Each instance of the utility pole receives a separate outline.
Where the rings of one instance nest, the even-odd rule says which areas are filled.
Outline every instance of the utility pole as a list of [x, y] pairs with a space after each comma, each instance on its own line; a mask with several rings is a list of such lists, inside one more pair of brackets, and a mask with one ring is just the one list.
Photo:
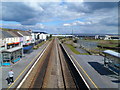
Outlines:
[[73, 27], [72, 29], [72, 36], [73, 34]]
[[73, 26], [72, 28], [72, 39], [73, 37]]

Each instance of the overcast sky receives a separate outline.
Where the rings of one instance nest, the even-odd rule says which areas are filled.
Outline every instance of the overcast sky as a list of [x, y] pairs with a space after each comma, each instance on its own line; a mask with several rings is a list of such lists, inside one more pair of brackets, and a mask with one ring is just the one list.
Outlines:
[[36, 31], [43, 31], [54, 34], [71, 34], [73, 29], [73, 33], [94, 33], [92, 34], [98, 33], [105, 34], [112, 33], [117, 34], [118, 32], [118, 3], [116, 2], [66, 2], [62, 0], [63, 1], [57, 2], [2, 2], [2, 16], [0, 22], [0, 27], [9, 28], [13, 29], [11, 28], [17, 29], [26, 30], [30, 29]]

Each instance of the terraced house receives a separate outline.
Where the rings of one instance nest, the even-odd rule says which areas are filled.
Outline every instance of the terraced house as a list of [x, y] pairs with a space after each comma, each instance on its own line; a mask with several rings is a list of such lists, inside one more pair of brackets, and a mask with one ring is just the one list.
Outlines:
[[33, 40], [31, 33], [32, 32], [26, 31], [18, 31], [18, 32], [23, 38], [22, 37], [23, 43], [22, 44], [24, 53], [30, 52], [32, 49], [33, 45], [32, 40], [33, 42], [32, 38]]
[[27, 31], [15, 30], [7, 29], [9, 30], [4, 30], [0, 29], [1, 33], [0, 42], [0, 66], [3, 65], [11, 65], [17, 62], [23, 57], [25, 53], [29, 53], [31, 52], [34, 45], [36, 45], [36, 42], [40, 43], [42, 41], [46, 41], [47, 37], [47, 34], [45, 33], [46, 34], [42, 33], [34, 33], [31, 31]]
[[23, 31], [17, 30], [19, 31], [15, 30], [0, 30], [2, 34], [0, 38], [1, 41], [0, 46], [0, 64], [3, 65], [11, 65], [15, 63], [20, 60], [20, 59], [23, 55], [23, 49], [24, 47], [22, 46], [26, 45], [30, 45], [31, 43], [31, 37], [32, 37], [30, 33], [27, 31]]
[[32, 49], [34, 45], [38, 44], [37, 43], [37, 42], [40, 43], [42, 41], [46, 41], [46, 40], [49, 35], [45, 33], [33, 33], [32, 31], [28, 31], [14, 30], [8, 29], [7, 31], [6, 29], [4, 30], [0, 29], [1, 33], [0, 42], [0, 66], [3, 65], [11, 65], [15, 63], [21, 59], [24, 55], [25, 53], [29, 53], [34, 49]]

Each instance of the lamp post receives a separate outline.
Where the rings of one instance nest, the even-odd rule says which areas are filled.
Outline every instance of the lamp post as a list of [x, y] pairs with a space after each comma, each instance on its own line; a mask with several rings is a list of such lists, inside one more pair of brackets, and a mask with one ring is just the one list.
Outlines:
[[72, 40], [73, 38], [73, 25], [72, 27]]

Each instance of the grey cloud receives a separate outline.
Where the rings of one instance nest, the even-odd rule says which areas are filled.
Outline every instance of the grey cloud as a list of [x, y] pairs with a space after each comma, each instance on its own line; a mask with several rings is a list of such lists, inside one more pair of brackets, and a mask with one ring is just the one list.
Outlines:
[[32, 30], [44, 30], [45, 28], [46, 27], [42, 24], [29, 25], [15, 24], [0, 24], [0, 27], [7, 28], [16, 29], [27, 30], [31, 29]]
[[[106, 33], [108, 31], [112, 32], [112, 30], [116, 30], [115, 25], [117, 24], [116, 19], [117, 21], [117, 10], [116, 3], [102, 3], [96, 2], [98, 3], [88, 2], [90, 3], [85, 2], [81, 3], [82, 2], [76, 3], [66, 3], [62, 5], [59, 3], [37, 3], [37, 2], [33, 4], [34, 3], [25, 3], [11, 2], [11, 3], [6, 2], [2, 4], [3, 15], [2, 20], [9, 21], [14, 21], [19, 22], [23, 25], [21, 26], [12, 26], [8, 25], [5, 27], [20, 28], [27, 29], [31, 28], [32, 29], [40, 29], [40, 27], [34, 25], [37, 23], [43, 22], [58, 21], [56, 20], [64, 21], [78, 19], [84, 19], [86, 23], [87, 22], [90, 21], [92, 22], [90, 25], [81, 25], [83, 23], [78, 23], [80, 26], [80, 30], [78, 27], [78, 33], [79, 31], [83, 32], [87, 32], [88, 28], [90, 29], [89, 32], [103, 32], [103, 31]], [[63, 27], [62, 26], [58, 26], [54, 25], [56, 26], [50, 26], [52, 27], [47, 26], [43, 29], [45, 29], [50, 32], [57, 33], [57, 32], [61, 33], [64, 32], [66, 33], [72, 30], [62, 28], [58, 30], [57, 28]], [[29, 28], [24, 27], [24, 26], [29, 25]], [[100, 26], [100, 28], [97, 27]], [[102, 31], [99, 30], [104, 30]]]
[[3, 15], [2, 20], [9, 21], [15, 21], [20, 22], [20, 23], [25, 25], [27, 24], [32, 25], [30, 24], [35, 24], [39, 22], [46, 22], [54, 20], [56, 18], [58, 18], [58, 20], [66, 20], [75, 19], [83, 15], [84, 15], [84, 13], [72, 12], [68, 10], [66, 6], [63, 6], [58, 3], [39, 3], [35, 2], [38, 4], [33, 4], [33, 5], [32, 7], [32, 3], [26, 3], [10, 2], [4, 2], [2, 5], [2, 11], [3, 9], [2, 15], [2, 17]]
[[80, 3], [76, 2], [71, 2], [73, 3], [68, 2], [67, 5], [67, 9], [73, 11], [79, 12], [80, 13], [81, 12], [86, 13], [90, 13], [92, 11], [90, 11], [88, 6], [83, 3], [79, 2]]
[[80, 2], [82, 3], [75, 2], [71, 2], [73, 3], [68, 3], [67, 6], [69, 10], [78, 12], [91, 13], [92, 13], [96, 10], [103, 9], [107, 9], [107, 8], [111, 9], [109, 8], [114, 8], [118, 6], [118, 3], [116, 2]]
[[11, 21], [16, 21], [20, 22], [24, 20], [26, 20], [30, 18], [33, 18], [35, 15], [36, 14], [33, 8], [27, 7], [29, 6], [24, 5], [24, 3], [22, 3], [18, 2], [20, 3], [16, 2], [12, 3], [14, 2], [5, 2], [3, 3], [2, 4], [2, 20]]
[[19, 22], [24, 25], [30, 25], [35, 24], [39, 22], [49, 21], [51, 16], [52, 17], [53, 17], [53, 13], [51, 11], [53, 10], [49, 10], [49, 6], [48, 8], [44, 3], [44, 5], [40, 5], [42, 4], [35, 2], [33, 5], [33, 2], [29, 3], [19, 2], [4, 2], [2, 5], [2, 12], [3, 10], [2, 14], [3, 18], [2, 16], [2, 20], [7, 21], [15, 21]]
[[118, 6], [118, 3], [116, 2], [84, 2], [84, 5], [89, 7], [91, 11], [92, 10], [96, 10], [106, 8], [113, 8]]
[[114, 17], [108, 17], [110, 18], [106, 18], [100, 21], [100, 23], [102, 23], [104, 25], [110, 26], [114, 26], [118, 27], [118, 18], [117, 17], [113, 18]]
[[118, 22], [118, 15], [117, 10], [119, 9], [115, 8], [110, 8], [112, 9], [102, 9], [95, 11], [93, 12], [95, 13], [87, 14], [86, 14], [84, 18], [87, 20], [94, 22], [92, 23], [95, 24], [100, 24], [109, 26], [113, 25], [116, 26]]
[[80, 3], [66, 3], [65, 5], [61, 5], [58, 3], [37, 3], [37, 2], [33, 4], [34, 3], [26, 3], [10, 2], [4, 2], [2, 5], [2, 12], [3, 10], [2, 15], [2, 20], [9, 21], [16, 21], [26, 25], [27, 24], [32, 25], [30, 24], [35, 24], [39, 22], [43, 22], [55, 20], [53, 19], [58, 18], [58, 20], [65, 20], [76, 19], [81, 17], [81, 18], [94, 9], [98, 9], [108, 7], [106, 8], [110, 7], [112, 7], [110, 8], [115, 7], [114, 3], [109, 3], [107, 4], [95, 2], [91, 2], [87, 3], [88, 2]]

